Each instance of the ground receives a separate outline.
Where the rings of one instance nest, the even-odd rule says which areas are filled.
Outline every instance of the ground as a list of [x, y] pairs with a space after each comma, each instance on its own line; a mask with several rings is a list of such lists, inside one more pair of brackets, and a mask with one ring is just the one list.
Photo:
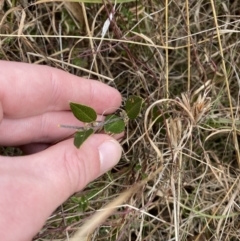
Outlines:
[[[122, 94], [124, 102], [131, 95], [141, 96], [144, 100], [144, 106], [137, 120], [129, 121], [122, 144], [124, 151], [121, 161], [115, 168], [66, 201], [48, 220], [34, 240], [64, 240], [79, 235], [77, 231], [95, 212], [108, 204], [117, 208], [112, 210], [88, 236], [88, 240], [140, 240], [144, 241], [163, 240], [201, 241], [208, 240], [240, 240], [239, 224], [240, 204], [239, 189], [240, 159], [239, 142], [240, 138], [239, 103], [240, 77], [239, 78], [240, 50], [240, 7], [238, 1], [182, 1], [142, 0], [118, 4], [113, 12], [113, 4], [107, 1], [103, 3], [57, 2], [44, 0], [39, 2], [13, 1], [2, 2], [0, 14], [1, 22], [1, 59], [47, 65], [59, 68], [79, 76], [94, 78], [118, 89]], [[19, 151], [12, 147], [1, 147], [1, 153], [7, 155], [18, 155]], [[104, 38], [101, 35], [104, 23], [112, 12], [113, 18]], [[94, 228], [94, 219], [90, 221]]]

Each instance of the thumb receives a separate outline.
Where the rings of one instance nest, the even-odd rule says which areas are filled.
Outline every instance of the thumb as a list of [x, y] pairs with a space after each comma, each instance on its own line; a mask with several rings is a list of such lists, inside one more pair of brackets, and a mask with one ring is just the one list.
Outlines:
[[64, 141], [41, 152], [31, 156], [35, 156], [34, 166], [40, 166], [36, 169], [42, 169], [41, 176], [46, 175], [46, 179], [51, 178], [51, 183], [55, 183], [56, 186], [61, 185], [62, 188], [67, 188], [66, 192], [68, 196], [83, 189], [88, 183], [103, 174], [115, 165], [116, 165], [120, 158], [122, 150], [120, 144], [110, 136], [103, 134], [97, 134], [88, 138], [78, 150], [73, 144], [73, 140], [72, 139]]
[[72, 139], [61, 142], [39, 153], [23, 157], [17, 157], [13, 158], [5, 157], [0, 157], [0, 190], [4, 193], [0, 197], [0, 230], [15, 230], [2, 237], [0, 233], [0, 238], [8, 238], [4, 240], [26, 240], [30, 239], [39, 231], [46, 220], [56, 208], [66, 200], [69, 196], [85, 187], [90, 182], [108, 170], [118, 162], [121, 156], [121, 147], [117, 141], [107, 135], [101, 134], [97, 134], [88, 138], [86, 142], [78, 149], [74, 147]]

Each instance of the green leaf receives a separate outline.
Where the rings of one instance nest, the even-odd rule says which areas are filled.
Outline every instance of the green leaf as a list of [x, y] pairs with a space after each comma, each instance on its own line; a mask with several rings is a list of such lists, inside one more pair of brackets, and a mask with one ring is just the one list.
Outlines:
[[160, 110], [158, 109], [161, 107], [155, 106], [154, 106], [152, 110], [152, 121], [155, 121], [155, 123], [162, 123], [163, 121], [164, 120], [162, 115], [160, 114], [162, 114]]
[[117, 134], [123, 132], [125, 128], [125, 124], [123, 120], [119, 117], [116, 115], [108, 115], [105, 119], [106, 124], [104, 126], [104, 131], [107, 133]]
[[164, 123], [164, 119], [167, 119], [171, 116], [165, 111], [164, 113], [164, 109], [166, 109], [165, 107], [161, 107], [161, 110], [159, 109], [160, 107], [158, 106], [154, 106], [152, 110], [152, 121], [156, 122], [155, 123], [155, 124], [159, 123], [163, 124]]
[[141, 97], [137, 96], [131, 96], [127, 99], [125, 107], [125, 110], [129, 118], [130, 119], [132, 120], [136, 118], [139, 114], [141, 110], [143, 102], [143, 99]]
[[84, 131], [79, 131], [75, 133], [74, 138], [74, 145], [78, 148], [82, 145], [87, 138], [94, 133], [94, 130], [93, 129], [89, 129]]
[[76, 103], [70, 102], [70, 107], [75, 117], [79, 120], [83, 122], [87, 122], [87, 123], [95, 121], [97, 119], [97, 115], [95, 111], [95, 110], [90, 107]]

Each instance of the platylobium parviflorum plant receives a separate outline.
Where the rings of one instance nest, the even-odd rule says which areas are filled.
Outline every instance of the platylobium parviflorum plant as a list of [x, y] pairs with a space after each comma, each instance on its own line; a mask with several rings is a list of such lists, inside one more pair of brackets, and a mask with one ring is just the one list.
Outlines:
[[78, 149], [83, 144], [86, 139], [94, 133], [98, 132], [103, 131], [108, 134], [118, 134], [123, 132], [128, 121], [136, 119], [140, 112], [142, 108], [143, 103], [143, 99], [138, 96], [130, 96], [127, 100], [123, 110], [118, 114], [113, 114], [107, 115], [103, 121], [96, 121], [97, 117], [96, 111], [92, 108], [88, 106], [84, 105], [78, 103], [70, 102], [70, 107], [73, 114], [80, 122], [86, 123], [84, 127], [73, 126], [67, 125], [59, 125], [59, 127], [76, 129], [74, 136], [74, 144]]

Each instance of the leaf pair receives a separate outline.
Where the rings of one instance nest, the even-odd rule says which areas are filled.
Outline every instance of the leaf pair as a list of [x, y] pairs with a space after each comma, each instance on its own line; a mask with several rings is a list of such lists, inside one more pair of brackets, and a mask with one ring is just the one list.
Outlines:
[[[74, 145], [78, 148], [83, 144], [85, 140], [97, 130], [103, 128], [105, 133], [112, 134], [118, 134], [123, 132], [125, 128], [125, 124], [124, 119], [114, 114], [109, 115], [105, 118], [104, 122], [96, 122], [97, 114], [94, 109], [90, 107], [76, 103], [70, 102], [70, 106], [71, 110], [76, 118], [82, 122], [87, 123], [84, 129], [75, 133], [74, 140]], [[142, 97], [134, 96], [130, 96], [126, 102], [125, 109], [128, 118], [132, 120], [136, 118], [139, 114], [141, 110], [143, 101]]]
[[74, 139], [74, 145], [78, 148], [83, 144], [86, 139], [94, 133], [94, 128], [103, 127], [105, 132], [106, 133], [113, 134], [117, 134], [123, 132], [125, 128], [125, 124], [124, 121], [117, 116], [115, 115], [109, 115], [105, 118], [104, 123], [104, 124], [96, 122], [97, 116], [95, 110], [90, 107], [76, 103], [70, 102], [70, 107], [75, 117], [79, 120], [85, 123], [87, 123], [90, 125], [86, 125], [86, 129], [81, 131], [77, 131], [75, 134]]

